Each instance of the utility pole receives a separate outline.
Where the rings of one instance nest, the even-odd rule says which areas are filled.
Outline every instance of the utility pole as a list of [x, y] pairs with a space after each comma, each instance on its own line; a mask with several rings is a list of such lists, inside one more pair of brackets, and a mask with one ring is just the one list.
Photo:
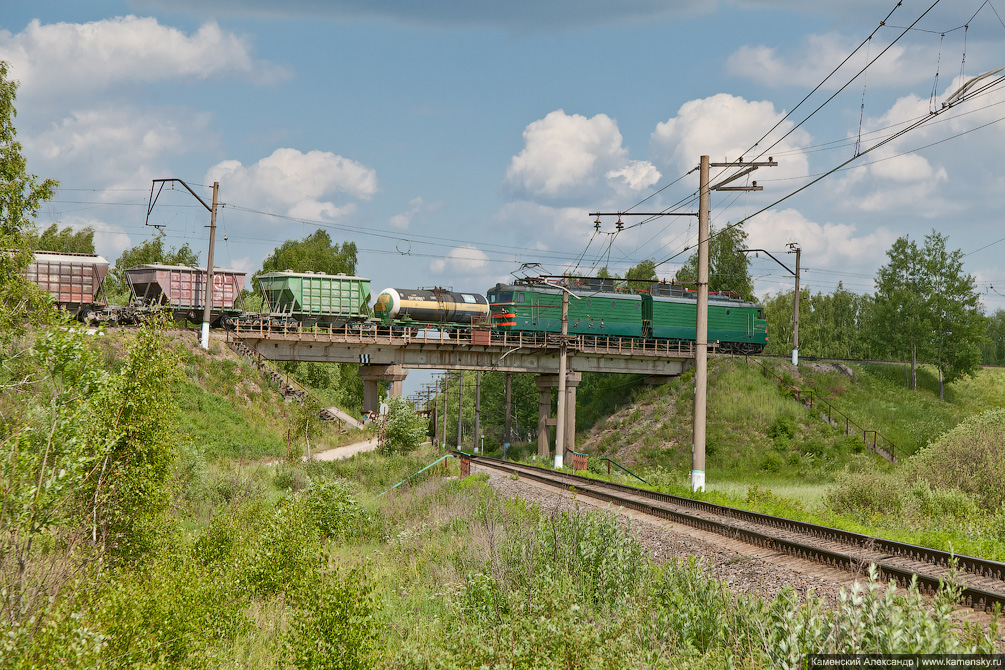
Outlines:
[[462, 443], [463, 404], [463, 370], [458, 370], [458, 416], [457, 439], [457, 449], [461, 451]]
[[480, 394], [481, 372], [479, 369], [476, 373], [476, 396], [475, 400], [476, 404], [475, 409], [475, 413], [474, 434], [476, 442], [476, 450], [479, 445], [480, 427]]
[[[166, 183], [173, 182], [178, 182], [206, 208], [211, 214], [209, 245], [207, 265], [206, 292], [203, 319], [201, 345], [203, 349], [208, 349], [209, 343], [209, 324], [211, 316], [213, 297], [213, 265], [219, 186], [219, 182], [214, 182], [213, 187], [212, 205], [208, 205], [187, 183], [179, 178], [152, 180], [151, 192], [148, 202], [148, 210], [145, 225], [149, 225], [149, 216]], [[156, 194], [154, 194], [154, 184], [161, 184]]]
[[800, 258], [801, 250], [797, 243], [789, 243], [789, 248], [793, 250], [796, 256], [795, 265], [795, 283], [793, 333], [792, 366], [798, 366], [798, 352], [799, 344], [798, 340], [799, 324], [800, 277]]
[[799, 307], [799, 272], [800, 250], [798, 243], [793, 242], [788, 244], [789, 248], [794, 250], [796, 254], [796, 270], [794, 271], [779, 260], [769, 252], [763, 249], [743, 249], [739, 251], [742, 253], [757, 252], [762, 252], [785, 269], [795, 277], [794, 320], [793, 319], [794, 332], [792, 361], [793, 365], [798, 365], [798, 329]]
[[[438, 413], [438, 398], [440, 387], [440, 381], [437, 377], [434, 381], [432, 400], [433, 400], [432, 419], [431, 423], [433, 432], [432, 438], [432, 442], [434, 446], [440, 442], [439, 438], [438, 423], [439, 414]], [[428, 405], [428, 398], [427, 400], [427, 407]]]
[[[696, 348], [695, 363], [696, 372], [695, 379], [691, 484], [692, 491], [705, 491], [706, 412], [707, 404], [707, 372], [708, 282], [710, 191], [758, 191], [764, 189], [755, 182], [749, 186], [729, 187], [725, 185], [763, 166], [777, 166], [771, 157], [767, 161], [746, 163], [742, 159], [728, 163], [710, 163], [707, 155], [700, 158], [700, 169], [698, 255], [698, 289], [695, 344]], [[744, 168], [714, 185], [709, 184], [709, 167], [734, 168]]]
[[695, 346], [695, 382], [693, 412], [693, 442], [691, 475], [690, 480], [692, 491], [705, 490], [706, 407], [707, 397], [707, 350], [709, 221], [710, 203], [709, 174], [709, 156], [705, 155], [700, 157], [700, 178], [698, 226], [698, 254], [697, 273], [698, 287]]
[[[695, 381], [691, 486], [694, 491], [705, 489], [706, 414], [707, 394], [707, 359], [709, 232], [710, 191], [759, 191], [764, 189], [754, 181], [748, 186], [731, 187], [727, 184], [753, 172], [760, 167], [773, 167], [779, 165], [770, 156], [767, 161], [745, 162], [742, 157], [734, 162], [720, 163], [709, 163], [709, 156], [701, 156], [699, 169], [700, 175], [699, 208], [697, 215], [699, 223], [698, 248], [698, 291], [696, 311], [695, 354]], [[622, 230], [621, 216], [695, 216], [694, 212], [594, 212], [589, 215], [598, 217], [595, 224], [598, 231], [601, 216], [618, 214], [618, 230]], [[710, 167], [740, 170], [710, 186]]]
[[561, 469], [563, 465], [565, 445], [565, 428], [567, 372], [567, 346], [569, 295], [568, 291], [563, 288], [562, 293], [561, 322], [560, 359], [559, 368], [556, 438], [555, 457], [555, 469]]
[[213, 304], [214, 283], [213, 278], [213, 268], [215, 241], [217, 211], [219, 187], [219, 182], [214, 182], [213, 189], [208, 257], [207, 262], [206, 293], [202, 327], [202, 348], [208, 350], [211, 315]]
[[504, 429], [503, 442], [507, 443], [511, 442], [511, 434], [512, 378], [512, 372], [507, 372], [505, 376], [505, 408]]
[[443, 451], [446, 451], [446, 390], [447, 384], [450, 380], [450, 376], [449, 373], [443, 373], [443, 429], [440, 433], [440, 437], [443, 441]]

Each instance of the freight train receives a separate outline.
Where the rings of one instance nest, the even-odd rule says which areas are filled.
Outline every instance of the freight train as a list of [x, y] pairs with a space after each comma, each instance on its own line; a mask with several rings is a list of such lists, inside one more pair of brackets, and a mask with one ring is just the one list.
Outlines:
[[[110, 263], [104, 258], [95, 254], [61, 253], [40, 251], [35, 253], [33, 261], [27, 269], [27, 278], [49, 294], [54, 304], [70, 315], [86, 323], [137, 323], [155, 310], [168, 307], [177, 321], [201, 321], [205, 304], [207, 272], [203, 269], [177, 265], [153, 264], [139, 265], [126, 269], [124, 273], [130, 296], [126, 306], [109, 305], [104, 289], [104, 283]], [[226, 316], [235, 317], [244, 311], [239, 307], [240, 295], [245, 283], [245, 273], [230, 269], [214, 268], [211, 318], [216, 323]]]
[[[612, 279], [559, 277], [517, 280], [512, 284], [495, 284], [485, 295], [441, 289], [383, 289], [371, 308], [370, 279], [353, 276], [291, 271], [265, 273], [256, 278], [264, 301], [261, 313], [246, 312], [238, 305], [246, 274], [235, 270], [213, 269], [213, 320], [226, 328], [352, 327], [366, 329], [379, 325], [412, 330], [445, 327], [497, 332], [559, 333], [561, 329], [562, 293], [569, 293], [567, 332], [574, 335], [669, 341], [694, 341], [698, 293], [679, 285], [654, 282], [646, 289], [625, 288]], [[170, 308], [178, 320], [200, 321], [205, 300], [206, 270], [184, 266], [142, 265], [124, 270], [131, 294], [128, 306], [107, 306], [101, 288], [109, 263], [97, 255], [38, 253], [28, 272], [29, 278], [51, 294], [55, 303], [85, 321], [134, 322], [153, 309]], [[759, 353], [768, 341], [763, 306], [729, 294], [709, 295], [708, 339], [724, 352]]]

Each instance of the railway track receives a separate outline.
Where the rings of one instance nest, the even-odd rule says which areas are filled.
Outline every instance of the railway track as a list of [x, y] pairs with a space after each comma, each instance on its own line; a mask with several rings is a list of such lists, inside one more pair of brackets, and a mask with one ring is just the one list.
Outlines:
[[620, 506], [806, 559], [858, 573], [870, 564], [875, 564], [884, 579], [895, 579], [903, 585], [916, 578], [920, 590], [932, 593], [939, 588], [940, 580], [948, 580], [952, 571], [952, 560], [956, 561], [958, 579], [962, 584], [961, 598], [967, 606], [979, 611], [991, 611], [996, 604], [1005, 609], [1005, 563], [964, 556], [953, 556], [947, 552], [817, 525], [728, 507], [633, 487], [486, 457], [471, 456], [471, 461], [478, 465], [513, 474]]

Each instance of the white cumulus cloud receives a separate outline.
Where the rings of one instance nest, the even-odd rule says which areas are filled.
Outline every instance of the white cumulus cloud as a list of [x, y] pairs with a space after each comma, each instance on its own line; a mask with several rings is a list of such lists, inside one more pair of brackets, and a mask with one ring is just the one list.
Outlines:
[[203, 79], [222, 74], [243, 76], [259, 82], [269, 82], [289, 76], [283, 69], [267, 62], [255, 59], [248, 39], [223, 30], [214, 22], [205, 23], [195, 33], [187, 34], [176, 28], [162, 25], [154, 18], [126, 16], [85, 23], [64, 23], [44, 24], [35, 19], [19, 34], [0, 30], [0, 59], [10, 62], [12, 77], [21, 83], [20, 94], [27, 96], [44, 95], [64, 97], [83, 93], [100, 94], [102, 90], [122, 82], [148, 82], [185, 78]]
[[598, 187], [637, 191], [655, 183], [661, 177], [656, 168], [647, 162], [630, 160], [616, 121], [602, 113], [590, 118], [577, 114], [568, 115], [561, 109], [552, 112], [527, 126], [523, 133], [524, 146], [520, 153], [511, 159], [506, 175], [506, 185], [514, 194], [533, 200], [551, 200], [595, 196]]
[[[676, 116], [658, 124], [650, 139], [650, 154], [656, 163], [683, 172], [697, 165], [702, 155], [709, 155], [714, 162], [736, 160], [744, 155], [754, 141], [762, 136], [784, 117], [784, 112], [777, 111], [770, 101], [750, 101], [728, 94], [718, 94], [707, 98], [689, 101], [680, 107]], [[794, 176], [806, 176], [808, 169], [808, 159], [799, 148], [809, 144], [810, 138], [804, 131], [796, 130], [770, 152], [778, 157], [779, 167], [770, 168], [770, 178], [779, 179]], [[769, 146], [793, 127], [792, 122], [783, 122], [760, 146]]]
[[488, 264], [489, 258], [483, 251], [473, 246], [467, 245], [453, 248], [444, 258], [433, 260], [430, 264], [430, 270], [436, 274], [442, 274], [448, 272], [463, 274], [470, 274], [483, 269]]
[[870, 271], [884, 262], [886, 251], [898, 237], [885, 227], [879, 227], [866, 234], [860, 233], [856, 225], [847, 223], [820, 223], [809, 220], [801, 213], [793, 209], [779, 210], [770, 210], [747, 222], [744, 226], [749, 235], [747, 243], [750, 248], [781, 249], [791, 242], [798, 243], [801, 248], [804, 261], [817, 266], [852, 271], [864, 269]]
[[356, 199], [369, 200], [377, 191], [376, 171], [355, 161], [332, 153], [315, 150], [304, 153], [292, 148], [281, 148], [248, 167], [236, 160], [226, 160], [212, 167], [207, 173], [207, 181], [221, 181], [222, 199], [237, 204], [272, 210], [279, 210], [292, 217], [320, 220], [331, 220], [355, 211], [355, 204], [339, 206], [332, 201], [337, 194], [344, 194]]
[[434, 202], [428, 203], [421, 197], [415, 197], [409, 201], [409, 208], [405, 211], [391, 216], [388, 221], [389, 225], [400, 230], [405, 230], [416, 220], [422, 220], [426, 215], [441, 209], [444, 203], [439, 202]]
[[[746, 78], [772, 87], [791, 86], [813, 88], [831, 74], [835, 67], [849, 57], [860, 43], [862, 38], [829, 33], [823, 35], [809, 34], [795, 47], [784, 51], [763, 45], [745, 45], [736, 50], [727, 60], [726, 69], [729, 74]], [[909, 49], [895, 44], [868, 69], [868, 82], [873, 85], [900, 84], [921, 81], [932, 76], [929, 63], [920, 48]], [[848, 79], [856, 74], [887, 45], [874, 42], [869, 49], [860, 49], [824, 85], [824, 90], [833, 90], [846, 83]]]
[[[41, 174], [56, 174], [64, 184], [93, 186], [106, 189], [135, 188], [137, 184], [148, 185], [150, 177], [163, 177], [172, 158], [188, 154], [198, 149], [215, 146], [217, 139], [210, 129], [211, 115], [183, 108], [139, 108], [128, 104], [78, 111], [50, 124], [37, 135], [25, 134], [21, 141], [34, 170]], [[108, 191], [101, 198], [111, 201], [121, 200], [121, 194]]]

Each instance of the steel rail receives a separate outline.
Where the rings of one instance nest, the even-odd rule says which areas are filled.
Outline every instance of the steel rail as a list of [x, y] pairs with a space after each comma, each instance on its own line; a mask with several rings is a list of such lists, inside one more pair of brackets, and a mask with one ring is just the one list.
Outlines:
[[[571, 488], [584, 495], [665, 519], [843, 569], [856, 571], [869, 562], [875, 563], [880, 574], [906, 585], [914, 579], [924, 591], [934, 593], [943, 581], [938, 576], [916, 572], [881, 560], [867, 561], [849, 554], [737, 526], [726, 521], [718, 521], [619, 495], [625, 494], [676, 505], [726, 518], [799, 533], [818, 539], [834, 541], [857, 548], [868, 549], [884, 554], [886, 558], [900, 558], [917, 561], [948, 569], [954, 559], [960, 570], [971, 576], [1005, 580], [1005, 563], [965, 556], [957, 556], [943, 551], [832, 528], [714, 504], [600, 480], [479, 456], [472, 458], [473, 463], [523, 476], [548, 485], [565, 489]], [[1005, 609], [1005, 594], [963, 584], [961, 594], [962, 601], [972, 609], [989, 611], [997, 604]]]

